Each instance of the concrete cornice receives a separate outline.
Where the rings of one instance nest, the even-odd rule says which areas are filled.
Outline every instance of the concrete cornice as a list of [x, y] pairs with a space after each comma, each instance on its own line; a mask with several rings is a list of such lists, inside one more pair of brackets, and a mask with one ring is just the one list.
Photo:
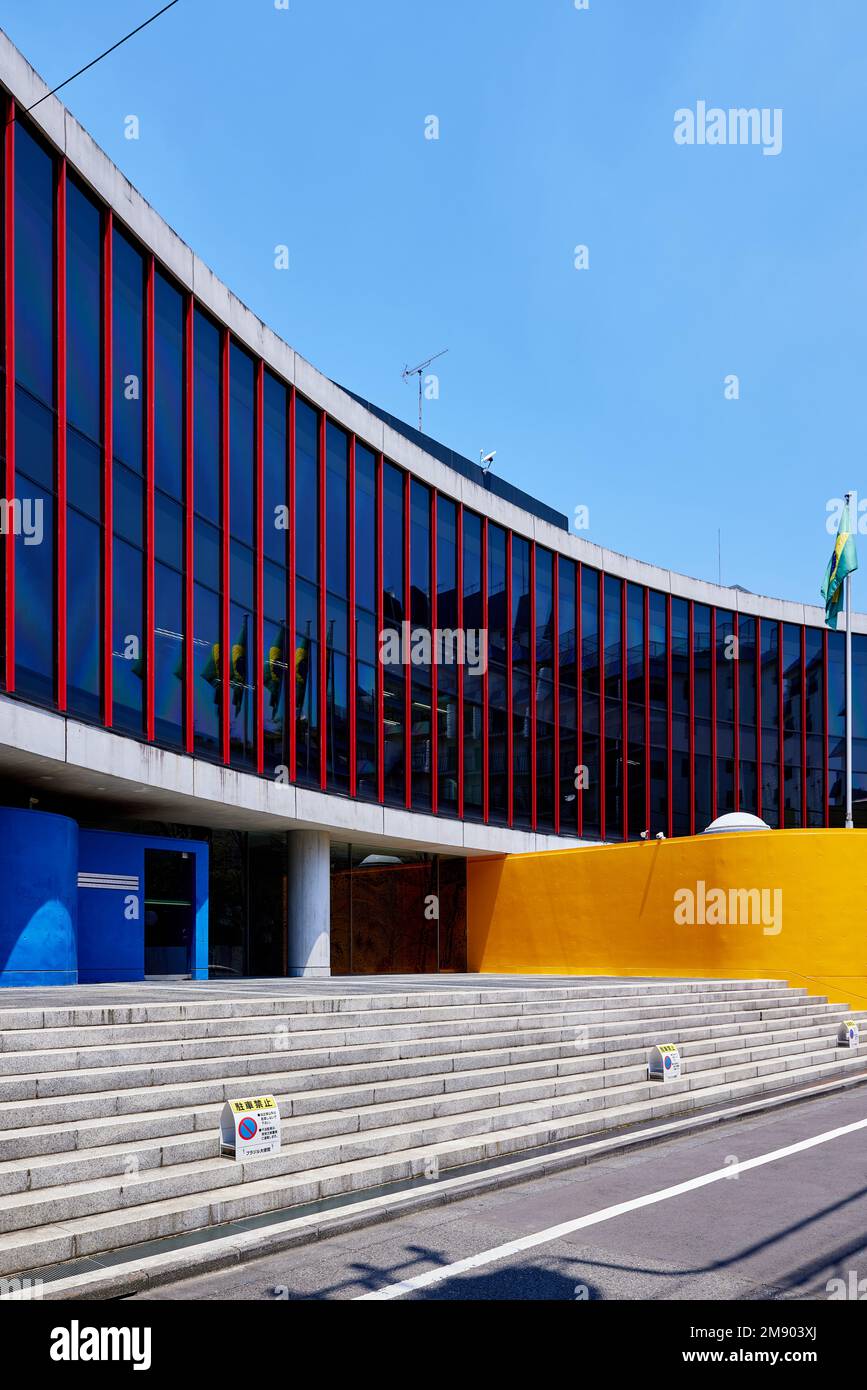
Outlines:
[[[41, 102], [28, 117], [69, 161], [69, 165], [172, 275], [249, 350], [262, 358], [276, 373], [366, 444], [415, 476], [482, 515], [561, 554], [647, 587], [746, 615], [822, 627], [825, 613], [820, 607], [745, 592], [696, 579], [634, 559], [593, 544], [563, 530], [492, 493], [453, 470], [390, 427], [303, 358], [236, 297], [148, 203], [56, 96], [47, 96], [48, 86], [0, 29], [0, 82], [24, 109]], [[867, 633], [867, 614], [853, 614], [853, 631]]]

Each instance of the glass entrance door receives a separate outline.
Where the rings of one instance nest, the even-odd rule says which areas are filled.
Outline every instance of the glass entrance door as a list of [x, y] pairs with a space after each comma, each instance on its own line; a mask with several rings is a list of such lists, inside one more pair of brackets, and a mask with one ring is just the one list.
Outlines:
[[190, 976], [195, 922], [195, 857], [191, 853], [177, 851], [145, 850], [145, 976], [161, 975]]

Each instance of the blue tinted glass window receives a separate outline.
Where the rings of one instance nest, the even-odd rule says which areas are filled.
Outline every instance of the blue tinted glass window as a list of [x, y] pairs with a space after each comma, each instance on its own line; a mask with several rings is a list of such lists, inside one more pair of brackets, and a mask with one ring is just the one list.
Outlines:
[[67, 402], [68, 420], [92, 440], [99, 441], [102, 433], [101, 420], [101, 216], [98, 208], [70, 178], [67, 182], [67, 250], [66, 295], [67, 332]]
[[196, 310], [194, 324], [194, 493], [196, 513], [219, 525], [220, 513], [220, 341], [218, 329], [203, 315]]
[[319, 452], [319, 416], [302, 400], [296, 399], [295, 433], [296, 437], [295, 458], [295, 523], [296, 573], [313, 582], [318, 582], [318, 474]]
[[222, 676], [220, 653], [220, 605], [217, 593], [197, 582], [194, 588], [194, 637], [193, 670], [195, 749], [198, 754], [213, 758], [218, 757], [220, 752], [220, 719]]
[[17, 467], [30, 478], [49, 490], [53, 489], [54, 471], [54, 448], [55, 416], [53, 411], [20, 388], [16, 392], [16, 424], [15, 439]]
[[264, 375], [263, 402], [263, 540], [265, 556], [282, 565], [288, 563], [288, 544], [287, 447], [287, 390], [267, 370]]
[[345, 433], [329, 422], [326, 431], [326, 553], [327, 587], [329, 592], [345, 599], [348, 593], [347, 574], [348, 540], [347, 535], [348, 502], [347, 496], [348, 460], [349, 442]]
[[41, 400], [51, 404], [54, 396], [54, 348], [53, 325], [54, 275], [54, 172], [52, 158], [18, 121], [15, 127], [15, 364], [17, 380]]
[[69, 502], [99, 521], [102, 515], [102, 461], [100, 448], [71, 427], [67, 434], [67, 486]]
[[114, 470], [113, 507], [114, 532], [140, 547], [143, 540], [144, 497], [144, 483], [140, 476], [116, 462]]
[[363, 446], [356, 445], [355, 471], [356, 487], [355, 510], [356, 606], [374, 613], [376, 609], [375, 582], [375, 547], [376, 525], [375, 486], [375, 459], [373, 454]]
[[139, 472], [142, 468], [144, 403], [144, 263], [141, 255], [121, 233], [115, 229], [112, 243], [113, 275], [113, 448], [115, 456]]
[[155, 510], [154, 525], [156, 558], [178, 570], [183, 569], [183, 511], [182, 506], [158, 490], [155, 494]]
[[[483, 810], [483, 705], [484, 685], [482, 672], [469, 667], [464, 670], [464, 705], [463, 714], [464, 728], [463, 769], [464, 815], [473, 818], [481, 817]], [[463, 628], [478, 631], [485, 630], [482, 596], [482, 526], [480, 517], [464, 509], [462, 517], [463, 611]], [[488, 660], [490, 664], [490, 633], [488, 639]]]
[[578, 770], [576, 660], [577, 653], [576, 568], [574, 561], [557, 556], [558, 579], [559, 717], [559, 733], [560, 755], [557, 793], [560, 805], [560, 833], [575, 835], [577, 830]]
[[580, 579], [581, 665], [582, 677], [580, 766], [586, 770], [585, 785], [578, 788], [584, 835], [593, 839], [601, 834], [601, 764], [604, 727], [601, 699], [602, 665], [599, 621], [600, 573], [582, 564]]
[[154, 441], [156, 486], [175, 498], [181, 499], [183, 494], [184, 392], [184, 308], [182, 295], [157, 271], [154, 286]]
[[230, 527], [232, 536], [251, 546], [254, 540], [253, 527], [255, 475], [254, 458], [254, 366], [251, 358], [233, 343], [230, 350], [230, 467], [231, 488], [230, 507]]
[[183, 623], [183, 583], [181, 575], [158, 562], [155, 567], [154, 701], [155, 731], [158, 741], [181, 747], [183, 728], [184, 650]]
[[[399, 634], [404, 617], [404, 475], [391, 464], [385, 464], [383, 470], [383, 597], [385, 629]], [[383, 664], [384, 758], [385, 796], [393, 804], [403, 804], [405, 800], [405, 667], [401, 661]]]
[[535, 617], [536, 679], [535, 688], [536, 710], [536, 784], [537, 824], [543, 829], [553, 829], [555, 784], [554, 753], [554, 677], [553, 664], [555, 628], [555, 615], [553, 609], [553, 558], [550, 552], [537, 547], [535, 563]]
[[145, 658], [143, 624], [143, 556], [141, 550], [128, 544], [115, 535], [113, 550], [114, 585], [112, 622], [113, 630], [113, 717], [115, 727], [141, 734], [143, 722]]
[[99, 718], [101, 685], [100, 670], [100, 642], [102, 603], [100, 552], [102, 531], [97, 522], [70, 507], [67, 514], [67, 700], [70, 711], [91, 719]]
[[15, 540], [15, 559], [16, 687], [19, 693], [43, 704], [52, 703], [54, 688], [54, 648], [56, 632], [54, 581], [54, 499], [50, 493], [16, 472], [16, 499], [21, 508], [21, 529]]

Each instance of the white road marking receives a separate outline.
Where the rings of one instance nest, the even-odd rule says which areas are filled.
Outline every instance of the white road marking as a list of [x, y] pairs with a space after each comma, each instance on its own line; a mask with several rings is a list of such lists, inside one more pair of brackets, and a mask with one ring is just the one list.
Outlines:
[[616, 1204], [487, 1250], [445, 1266], [438, 1267], [381, 1289], [356, 1296], [355, 1301], [396, 1299], [407, 1293], [446, 1281], [468, 1271], [489, 1265], [536, 1247], [556, 1241], [574, 1232], [612, 1219], [616, 1217], [681, 1195], [813, 1148], [867, 1127], [866, 1118], [739, 1163], [727, 1166], [660, 1190]]

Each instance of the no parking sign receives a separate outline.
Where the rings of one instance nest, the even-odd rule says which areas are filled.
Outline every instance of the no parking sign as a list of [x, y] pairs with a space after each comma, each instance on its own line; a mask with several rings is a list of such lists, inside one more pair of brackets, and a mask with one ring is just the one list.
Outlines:
[[263, 1157], [280, 1151], [280, 1116], [276, 1101], [271, 1095], [257, 1098], [233, 1100], [226, 1103], [223, 1108], [220, 1125], [220, 1155], [240, 1160]]
[[661, 1044], [653, 1047], [648, 1064], [648, 1079], [659, 1079], [666, 1082], [679, 1080], [681, 1075], [681, 1059], [677, 1046], [673, 1044]]
[[860, 1037], [859, 1021], [850, 1019], [841, 1023], [838, 1032], [838, 1045], [844, 1047], [855, 1048], [859, 1047]]

